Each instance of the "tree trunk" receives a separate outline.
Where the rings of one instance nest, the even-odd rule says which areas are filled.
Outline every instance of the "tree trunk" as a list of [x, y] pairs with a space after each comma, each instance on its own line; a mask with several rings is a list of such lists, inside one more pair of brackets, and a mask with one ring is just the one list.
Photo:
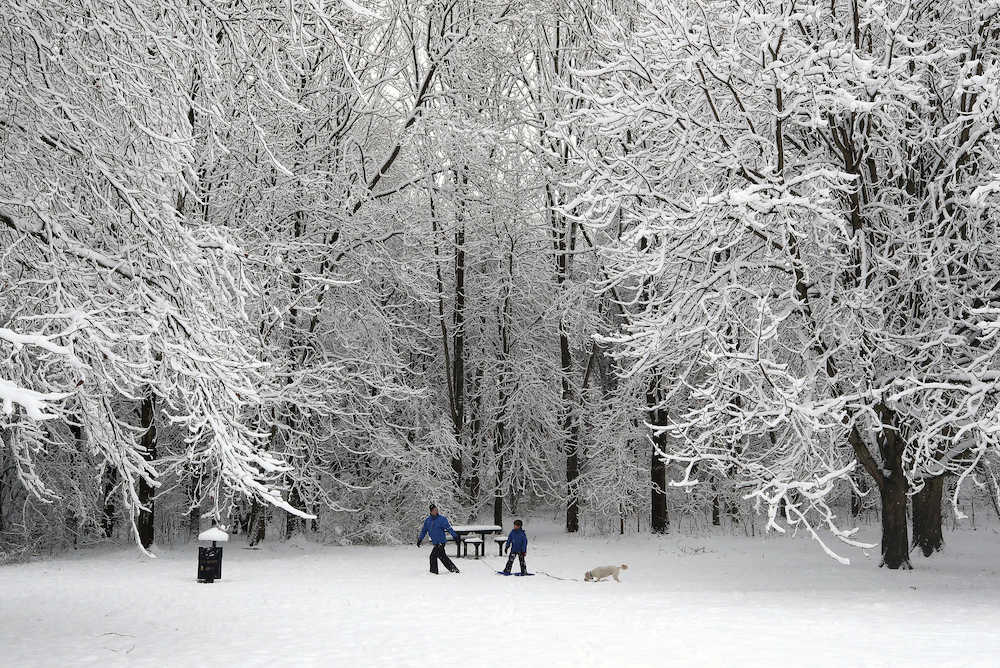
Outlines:
[[497, 425], [494, 443], [494, 454], [496, 469], [496, 476], [493, 507], [493, 520], [495, 525], [502, 526], [503, 514], [503, 499], [504, 477], [503, 450], [503, 442], [505, 438], [505, 431], [503, 419], [500, 420]]
[[566, 413], [564, 420], [564, 432], [566, 436], [566, 475], [567, 491], [566, 530], [571, 533], [579, 531], [579, 506], [577, 484], [579, 476], [578, 425], [575, 416], [573, 394], [571, 386], [572, 359], [570, 349], [568, 335], [560, 321], [559, 339], [562, 376], [562, 399], [563, 409]]
[[[465, 244], [465, 229], [464, 220], [459, 216], [454, 240], [455, 244], [454, 260], [455, 264], [455, 282], [453, 316], [453, 366], [452, 375], [454, 386], [454, 408], [453, 412], [455, 437], [459, 447], [459, 456], [452, 458], [452, 468], [455, 473], [457, 489], [461, 490], [463, 479], [463, 465], [461, 453], [465, 448], [464, 432], [465, 428], [465, 307], [466, 303], [465, 272], [466, 265]], [[462, 186], [467, 182], [467, 176], [463, 173]]]
[[[138, 488], [138, 500], [142, 507], [135, 523], [140, 542], [143, 548], [149, 548], [154, 542], [154, 489], [144, 477], [140, 477]], [[151, 393], [142, 400], [140, 407], [140, 426], [144, 431], [139, 442], [146, 461], [153, 461], [156, 457], [155, 399]]]
[[514, 236], [510, 240], [510, 249], [507, 254], [507, 276], [503, 299], [498, 310], [498, 332], [500, 340], [500, 375], [498, 379], [498, 400], [499, 414], [496, 421], [494, 444], [494, 458], [496, 469], [496, 485], [494, 495], [494, 524], [502, 527], [503, 509], [504, 474], [505, 470], [504, 459], [507, 448], [508, 429], [507, 424], [509, 409], [509, 398], [513, 390], [508, 388], [514, 373], [511, 367], [511, 346], [510, 335], [512, 324], [512, 293], [514, 278]]
[[498, 526], [503, 526], [503, 499], [502, 494], [498, 491], [494, 497], [493, 510], [493, 523]]
[[200, 502], [200, 475], [195, 475], [192, 471], [189, 483], [188, 492], [188, 496], [190, 507], [188, 513], [188, 530], [190, 538], [195, 539], [200, 532], [201, 511]]
[[909, 544], [906, 518], [908, 483], [903, 471], [902, 462], [902, 455], [905, 445], [900, 430], [899, 420], [896, 412], [881, 402], [877, 407], [878, 415], [882, 426], [876, 434], [883, 463], [880, 481], [880, 493], [882, 504], [882, 561], [880, 565], [893, 569], [912, 569], [909, 559]]
[[468, 442], [470, 454], [470, 475], [468, 481], [469, 495], [474, 504], [478, 504], [482, 489], [481, 468], [485, 459], [480, 450], [480, 432], [483, 422], [481, 413], [482, 405], [482, 388], [485, 365], [479, 365], [474, 375], [470, 389], [474, 394], [474, 398], [471, 403], [471, 413], [468, 432]]
[[741, 514], [738, 504], [730, 497], [725, 500], [725, 512], [732, 522], [735, 522], [740, 519]]
[[942, 550], [944, 544], [942, 532], [942, 501], [944, 481], [944, 476], [938, 476], [925, 481], [924, 487], [918, 492], [912, 496], [912, 512], [913, 546], [920, 548], [925, 557], [929, 557], [935, 552]]
[[[66, 508], [66, 513], [64, 517], [64, 526], [74, 548], [76, 549], [83, 524], [83, 519], [78, 517], [74, 506], [70, 503]], [[87, 449], [82, 426], [74, 419], [69, 422], [69, 430], [73, 435], [75, 442], [75, 449], [69, 453], [68, 459], [70, 467], [73, 468], [77, 460], [76, 452], [85, 452]]]
[[[579, 425], [575, 418], [576, 408], [576, 398], [573, 389], [572, 373], [573, 368], [569, 337], [564, 317], [559, 318], [559, 342], [561, 377], [561, 405], [564, 412], [563, 427], [565, 442], [567, 504], [566, 509], [566, 530], [571, 533], [579, 531], [579, 499], [578, 495], [579, 461]], [[556, 284], [560, 292], [564, 289], [571, 270], [570, 261], [575, 248], [576, 224], [559, 213], [559, 195], [550, 183], [545, 183], [546, 204], [552, 243]]]
[[900, 473], [895, 472], [884, 478], [884, 483], [880, 490], [882, 505], [881, 511], [882, 519], [882, 560], [879, 566], [885, 566], [891, 569], [901, 569], [908, 570], [912, 568], [909, 559], [909, 547], [906, 512], [907, 506], [907, 489], [905, 477]]
[[566, 473], [567, 483], [567, 488], [569, 496], [567, 504], [566, 515], [566, 531], [572, 533], [579, 531], [579, 504], [577, 488], [577, 480], [579, 476], [579, 462], [577, 448], [574, 437], [567, 445]]
[[103, 496], [104, 500], [101, 521], [101, 526], [105, 537], [110, 538], [114, 537], [116, 514], [116, 510], [114, 500], [114, 489], [117, 483], [118, 474], [116, 469], [109, 465], [106, 466], [102, 475], [103, 485]]
[[[651, 532], [655, 534], [666, 534], [669, 530], [669, 520], [666, 501], [666, 464], [660, 452], [666, 452], [666, 432], [653, 433], [652, 440], [652, 448], [650, 468], [651, 494]], [[650, 423], [655, 426], [660, 425], [665, 425], [666, 421], [665, 411], [660, 408], [660, 378], [657, 373], [650, 381], [647, 389], [646, 398]]]
[[666, 436], [663, 432], [653, 437], [654, 448], [653, 446], [650, 472], [652, 485], [651, 492], [651, 532], [658, 534], [665, 534], [669, 532], [669, 519], [666, 502], [666, 464], [661, 455], [657, 453], [657, 448], [664, 449]]
[[255, 499], [251, 502], [249, 526], [247, 532], [247, 543], [250, 548], [260, 543], [265, 539], [267, 508], [257, 500]]
[[[297, 532], [304, 527], [304, 520], [300, 517], [291, 513], [286, 513], [286, 539], [290, 538]], [[289, 492], [288, 503], [291, 507], [301, 510], [305, 509], [297, 485], [293, 484]]]
[[850, 510], [852, 518], [859, 517], [863, 509], [863, 498], [855, 489], [855, 484], [858, 490], [864, 491], [866, 486], [864, 475], [853, 476], [854, 484], [851, 488], [850, 493]]
[[564, 423], [564, 432], [566, 436], [565, 454], [566, 458], [566, 487], [567, 491], [566, 528], [567, 532], [573, 533], [579, 531], [579, 498], [578, 481], [580, 473], [579, 450], [579, 426], [575, 416], [575, 409], [570, 377], [572, 366], [567, 336], [564, 331], [560, 333], [560, 343], [562, 351], [562, 363], [563, 373], [562, 386], [563, 392], [563, 408], [566, 412]]

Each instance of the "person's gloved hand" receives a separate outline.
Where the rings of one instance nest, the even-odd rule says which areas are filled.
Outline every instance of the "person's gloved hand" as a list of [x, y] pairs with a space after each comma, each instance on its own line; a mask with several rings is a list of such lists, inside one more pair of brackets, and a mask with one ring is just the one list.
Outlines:
[[508, 545], [506, 546], [505, 547], [504, 554], [508, 554], [510, 550], [510, 546]]
[[416, 544], [416, 545], [418, 548], [421, 547], [422, 540], [418, 540]]

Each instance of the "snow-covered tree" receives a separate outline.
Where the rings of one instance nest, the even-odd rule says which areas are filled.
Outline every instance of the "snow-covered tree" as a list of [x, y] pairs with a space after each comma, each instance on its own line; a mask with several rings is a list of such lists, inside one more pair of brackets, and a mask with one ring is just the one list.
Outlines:
[[631, 374], [669, 370], [673, 392], [660, 397], [671, 417], [654, 426], [673, 436], [664, 455], [687, 468], [677, 485], [692, 485], [708, 465], [721, 475], [735, 476], [748, 495], [766, 503], [772, 527], [781, 530], [776, 511], [782, 503], [789, 523], [813, 531], [817, 521], [850, 542], [825, 499], [858, 464], [872, 478], [882, 498], [883, 563], [891, 568], [909, 567], [905, 502], [928, 481], [945, 473], [965, 477], [997, 446], [997, 281], [992, 271], [998, 250], [996, 217], [988, 203], [995, 189], [997, 89], [995, 7], [987, 2], [934, 3], [744, 2], [649, 2], [628, 26], [606, 4], [602, 29], [606, 61], [580, 73], [580, 92], [592, 102], [579, 116], [601, 140], [582, 143], [576, 154], [586, 166], [580, 216], [600, 224], [610, 278], [633, 314], [614, 341]]

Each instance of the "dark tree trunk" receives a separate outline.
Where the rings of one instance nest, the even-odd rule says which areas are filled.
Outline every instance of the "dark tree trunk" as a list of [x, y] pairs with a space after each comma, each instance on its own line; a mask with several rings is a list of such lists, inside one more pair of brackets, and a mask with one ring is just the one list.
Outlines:
[[721, 526], [720, 499], [720, 495], [717, 486], [713, 485], [712, 508], [712, 526]]
[[479, 447], [480, 441], [480, 431], [482, 427], [482, 383], [485, 369], [485, 365], [479, 365], [475, 373], [471, 388], [474, 393], [474, 398], [471, 404], [471, 414], [469, 422], [468, 439], [471, 454], [470, 467], [470, 476], [468, 482], [469, 495], [474, 503], [478, 503], [482, 490], [481, 468], [483, 460]]
[[930, 557], [934, 552], [941, 551], [944, 545], [942, 530], [942, 501], [944, 482], [944, 476], [939, 476], [925, 481], [924, 487], [918, 492], [912, 496], [912, 512], [913, 546], [920, 548], [925, 557]]
[[652, 533], [664, 534], [669, 532], [669, 519], [666, 502], [666, 465], [661, 455], [657, 454], [657, 447], [663, 450], [666, 435], [661, 433], [653, 437], [654, 446], [651, 463], [651, 480], [652, 484], [651, 495], [651, 529]]
[[101, 521], [101, 526], [105, 537], [110, 538], [114, 536], [116, 517], [116, 509], [114, 499], [114, 489], [117, 483], [117, 470], [110, 466], [106, 466], [102, 475], [103, 485], [103, 496], [104, 500]]
[[884, 479], [884, 484], [880, 490], [882, 505], [881, 511], [882, 519], [882, 560], [879, 566], [885, 566], [891, 569], [902, 569], [907, 570], [912, 568], [909, 559], [909, 548], [906, 511], [907, 507], [907, 489], [905, 477], [898, 475], [890, 475]]
[[[580, 471], [579, 454], [579, 426], [576, 417], [576, 394], [573, 390], [573, 367], [569, 336], [564, 317], [559, 320], [559, 342], [561, 377], [561, 402], [563, 413], [563, 430], [565, 439], [566, 487], [567, 494], [566, 521], [567, 532], [573, 533], [579, 531], [579, 507], [578, 480]], [[554, 258], [555, 280], [560, 292], [564, 287], [571, 271], [570, 261], [575, 250], [576, 222], [568, 219], [559, 212], [560, 196], [550, 183], [545, 183], [545, 194]]]
[[504, 478], [503, 445], [506, 431], [503, 418], [497, 423], [494, 445], [494, 453], [496, 469], [496, 476], [493, 505], [493, 520], [495, 525], [499, 526], [503, 526], [503, 500]]
[[249, 524], [247, 531], [247, 543], [250, 548], [262, 542], [265, 538], [266, 526], [267, 508], [255, 499], [251, 502]]
[[[68, 505], [64, 519], [64, 526], [75, 550], [77, 546], [83, 522], [82, 518], [78, 518], [73, 505]], [[72, 467], [77, 459], [75, 452], [85, 452], [87, 448], [83, 431], [81, 425], [74, 420], [71, 420], [68, 426], [70, 431], [73, 435], [75, 442], [75, 449], [69, 453], [69, 462]]]
[[856, 485], [858, 490], [864, 490], [864, 477], [859, 475], [854, 477], [854, 485], [852, 485], [850, 493], [850, 510], [852, 518], [856, 518], [859, 517], [863, 509], [863, 497], [856, 491], [855, 487]]
[[[286, 513], [286, 539], [291, 537], [305, 526], [303, 518], [291, 513]], [[292, 507], [301, 510], [305, 509], [297, 486], [292, 484], [288, 499], [288, 504]]]
[[494, 444], [494, 457], [496, 472], [494, 499], [494, 524], [502, 527], [505, 464], [504, 460], [507, 449], [507, 441], [508, 435], [507, 424], [509, 409], [509, 398], [513, 390], [510, 386], [513, 376], [511, 365], [511, 348], [510, 335], [512, 324], [512, 290], [514, 279], [514, 249], [515, 239], [510, 237], [510, 249], [507, 255], [507, 277], [504, 296], [499, 309], [498, 318], [500, 345], [500, 376], [498, 380], [498, 400], [499, 414], [496, 421]]
[[912, 569], [909, 559], [909, 545], [906, 514], [908, 485], [902, 466], [902, 455], [905, 445], [900, 430], [898, 417], [894, 411], [883, 404], [879, 404], [877, 408], [882, 427], [876, 434], [883, 463], [880, 484], [880, 493], [882, 504], [882, 561], [880, 565], [893, 569]]
[[741, 515], [739, 506], [731, 498], [727, 498], [725, 502], [725, 513], [729, 516], [730, 520], [735, 522], [739, 519]]
[[566, 413], [564, 420], [564, 432], [566, 436], [566, 475], [567, 491], [566, 530], [571, 533], [579, 531], [579, 507], [577, 483], [579, 477], [578, 426], [575, 416], [573, 394], [571, 384], [572, 360], [568, 335], [560, 322], [559, 340], [561, 360], [563, 409]]
[[[138, 499], [143, 508], [139, 512], [136, 522], [137, 531], [141, 545], [148, 549], [154, 542], [154, 489], [144, 477], [140, 477], [138, 488]], [[140, 443], [145, 461], [153, 461], [156, 457], [156, 449], [155, 400], [151, 393], [140, 403], [140, 427], [144, 430]]]
[[503, 526], [503, 499], [502, 494], [498, 492], [494, 497], [493, 510], [493, 523], [498, 526]]
[[[466, 277], [465, 232], [464, 220], [459, 215], [458, 226], [455, 233], [455, 284], [453, 316], [453, 366], [452, 375], [454, 386], [454, 407], [453, 412], [455, 437], [460, 449], [460, 454], [464, 450], [465, 402], [465, 316], [466, 294], [465, 281]], [[457, 487], [461, 490], [463, 479], [463, 465], [461, 454], [452, 459], [452, 468], [455, 473]], [[466, 183], [468, 177], [463, 174], [462, 184]]]
[[189, 510], [188, 515], [188, 528], [189, 538], [196, 539], [200, 531], [201, 514], [200, 507], [196, 506]]
[[[4, 505], [5, 483], [5, 462], [3, 456], [0, 454], [0, 532], [5, 531], [5, 516]], [[2, 438], [0, 438], [0, 445], [4, 442]], [[2, 452], [2, 448], [0, 448], [0, 452]]]
[[200, 500], [200, 475], [192, 474], [189, 483], [188, 496], [190, 507], [188, 514], [188, 528], [189, 536], [194, 539], [200, 532], [201, 513]]
[[[651, 489], [651, 532], [655, 534], [664, 534], [669, 532], [669, 520], [666, 501], [666, 464], [660, 452], [666, 452], [666, 444], [667, 435], [663, 432], [653, 433], [650, 469]], [[646, 398], [650, 425], [666, 425], [666, 413], [660, 406], [660, 378], [657, 373], [650, 381], [647, 390]]]
[[571, 533], [579, 531], [579, 505], [577, 485], [577, 480], [579, 476], [579, 461], [575, 443], [569, 443], [566, 466], [567, 486], [569, 497], [567, 504], [566, 515], [566, 530]]
[[188, 531], [188, 539], [193, 541], [196, 540], [200, 532], [200, 511], [193, 509], [189, 511], [187, 519]]

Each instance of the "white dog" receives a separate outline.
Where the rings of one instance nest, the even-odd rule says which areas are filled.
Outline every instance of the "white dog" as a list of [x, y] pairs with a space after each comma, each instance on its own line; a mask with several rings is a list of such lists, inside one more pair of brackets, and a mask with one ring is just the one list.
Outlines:
[[585, 581], [600, 581], [610, 576], [617, 582], [620, 582], [619, 575], [620, 571], [628, 569], [628, 564], [622, 564], [619, 566], [606, 566], [598, 567], [586, 572], [584, 577]]

